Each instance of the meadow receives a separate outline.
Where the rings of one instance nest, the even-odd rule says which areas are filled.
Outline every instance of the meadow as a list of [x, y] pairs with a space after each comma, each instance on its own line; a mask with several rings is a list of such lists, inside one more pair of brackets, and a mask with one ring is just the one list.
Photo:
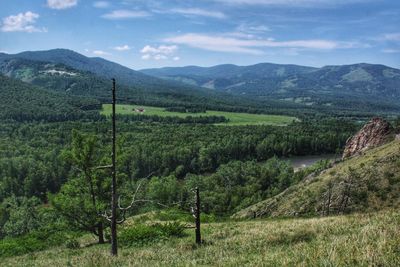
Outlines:
[[203, 224], [204, 245], [198, 246], [194, 244], [193, 229], [186, 229], [187, 237], [179, 238], [171, 238], [147, 245], [122, 248], [118, 257], [110, 257], [109, 252], [109, 244], [99, 245], [91, 245], [96, 241], [88, 236], [79, 239], [81, 249], [69, 249], [64, 246], [57, 247], [47, 250], [16, 257], [2, 259], [2, 266], [202, 266], [206, 265], [211, 266], [400, 266], [400, 212], [391, 210], [368, 214], [358, 214], [316, 218], [272, 219], [268, 219], [245, 221], [233, 221]]
[[[204, 113], [188, 113], [174, 112], [166, 111], [165, 108], [159, 107], [148, 106], [126, 105], [120, 104], [116, 106], [116, 110], [117, 114], [130, 115], [155, 115], [165, 117], [177, 117], [184, 118], [188, 116], [196, 117], [201, 116], [223, 116], [230, 121], [226, 123], [220, 123], [217, 125], [269, 125], [282, 126], [290, 124], [293, 120], [298, 120], [294, 117], [279, 115], [257, 114], [244, 113], [240, 113], [220, 111], [214, 111], [208, 110]], [[103, 104], [101, 114], [106, 115], [110, 115], [112, 111], [112, 104]], [[135, 110], [139, 108], [145, 109], [141, 113]]]

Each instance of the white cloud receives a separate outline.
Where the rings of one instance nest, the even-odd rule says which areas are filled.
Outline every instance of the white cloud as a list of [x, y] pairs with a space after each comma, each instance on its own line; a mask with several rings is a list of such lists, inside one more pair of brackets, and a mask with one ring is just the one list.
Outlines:
[[171, 43], [182, 44], [197, 48], [213, 51], [224, 52], [232, 52], [254, 54], [262, 54], [263, 52], [257, 49], [250, 48], [256, 46], [252, 42], [254, 41], [244, 40], [228, 37], [212, 36], [200, 34], [190, 33], [165, 39], [164, 41]]
[[262, 48], [292, 48], [307, 49], [328, 50], [340, 48], [350, 48], [357, 47], [358, 43], [344, 42], [339, 42], [327, 40], [302, 40], [280, 41], [276, 41], [273, 39], [244, 39], [231, 37], [210, 35], [193, 33], [189, 33], [183, 35], [167, 38], [163, 41], [170, 43], [187, 45], [193, 47], [212, 51], [225, 52], [230, 52], [254, 54], [263, 54]]
[[40, 17], [39, 14], [34, 13], [30, 11], [28, 11], [24, 13], [20, 13], [16, 15], [13, 15], [3, 18], [1, 27], [1, 31], [6, 32], [30, 32], [28, 33], [37, 32], [44, 32], [47, 30], [44, 28], [41, 29], [34, 26], [36, 22], [36, 20]]
[[400, 49], [383, 49], [382, 52], [385, 53], [400, 53]]
[[103, 15], [102, 16], [103, 18], [113, 20], [125, 19], [140, 18], [147, 17], [151, 15], [150, 13], [143, 11], [122, 10], [115, 10], [111, 12]]
[[265, 25], [253, 24], [241, 23], [236, 29], [237, 31], [247, 33], [251, 33], [253, 34], [258, 33], [262, 33], [266, 32], [271, 31], [271, 29]]
[[387, 33], [389, 34], [384, 34], [383, 37], [384, 40], [389, 41], [400, 41], [400, 33]]
[[217, 11], [213, 11], [196, 8], [177, 8], [169, 10], [170, 13], [174, 13], [181, 14], [187, 16], [201, 16], [215, 18], [219, 19], [223, 19], [227, 17], [224, 13]]
[[112, 55], [110, 53], [100, 50], [95, 50], [94, 49], [93, 54], [100, 56]]
[[157, 47], [149, 46], [151, 45], [147, 45], [139, 51], [143, 54], [141, 58], [147, 60], [150, 59], [160, 60], [167, 59], [172, 55], [179, 49], [176, 45], [169, 45], [171, 46], [165, 45], [161, 45]]
[[141, 58], [145, 60], [147, 60], [151, 58], [152, 57], [148, 54], [144, 54], [144, 56], [143, 54]]
[[[271, 31], [271, 29], [264, 25], [243, 23], [236, 27], [235, 31], [231, 32], [223, 33], [223, 37], [224, 36], [246, 39], [263, 39], [257, 36], [263, 35], [267, 32]], [[272, 40], [274, 39], [268, 38], [268, 40]]]
[[167, 56], [161, 54], [157, 54], [152, 57], [156, 60], [162, 60], [167, 59]]
[[285, 6], [306, 7], [312, 7], [331, 6], [347, 4], [352, 3], [357, 3], [370, 2], [373, 0], [215, 0], [213, 1], [220, 2], [231, 5], [260, 5], [281, 6]]
[[149, 45], [146, 45], [141, 51], [141, 53], [152, 53], [157, 54], [159, 53], [168, 55], [171, 54], [179, 48], [175, 45], [168, 46], [166, 45], [161, 45], [157, 47], [153, 47]]
[[110, 3], [107, 1], [97, 1], [93, 3], [93, 7], [98, 8], [106, 8], [110, 6]]
[[123, 45], [121, 46], [117, 46], [113, 48], [114, 50], [121, 51], [126, 51], [132, 49], [128, 46], [130, 45]]
[[52, 9], [58, 9], [58, 10], [70, 8], [77, 5], [78, 0], [47, 0], [47, 6]]
[[173, 57], [174, 62], [175, 61], [179, 61], [180, 59], [180, 57], [176, 56], [177, 57]]

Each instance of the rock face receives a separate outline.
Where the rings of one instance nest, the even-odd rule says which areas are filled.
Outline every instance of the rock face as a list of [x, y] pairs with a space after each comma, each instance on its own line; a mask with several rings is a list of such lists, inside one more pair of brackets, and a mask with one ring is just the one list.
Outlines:
[[357, 134], [347, 140], [347, 141], [343, 155], [343, 158], [347, 158], [360, 153], [370, 148], [374, 147], [379, 146], [389, 141], [390, 137], [393, 133], [393, 127], [386, 121], [381, 118], [374, 118], [366, 124]]

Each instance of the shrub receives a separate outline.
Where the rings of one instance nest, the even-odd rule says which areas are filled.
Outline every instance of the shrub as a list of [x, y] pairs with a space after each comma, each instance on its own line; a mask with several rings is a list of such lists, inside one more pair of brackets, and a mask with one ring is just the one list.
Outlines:
[[181, 223], [177, 222], [171, 222], [173, 223], [162, 224], [158, 224], [158, 226], [162, 233], [167, 237], [183, 237], [184, 235], [184, 227]]
[[28, 253], [37, 251], [44, 250], [50, 247], [60, 245], [64, 243], [68, 236], [75, 236], [80, 233], [64, 231], [54, 228], [55, 229], [42, 228], [44, 229], [34, 231], [28, 234], [23, 235], [18, 237], [8, 237], [4, 239], [0, 240], [0, 257], [8, 257], [22, 255]]
[[184, 236], [184, 227], [181, 223], [177, 222], [172, 223], [148, 225], [143, 224], [139, 224], [129, 228], [120, 231], [119, 238], [119, 242], [121, 246], [135, 246], [149, 244], [157, 242], [168, 239], [170, 237], [180, 237]]
[[69, 239], [68, 239], [65, 244], [66, 248], [73, 249], [81, 248], [80, 247], [80, 245], [77, 239], [73, 238]]

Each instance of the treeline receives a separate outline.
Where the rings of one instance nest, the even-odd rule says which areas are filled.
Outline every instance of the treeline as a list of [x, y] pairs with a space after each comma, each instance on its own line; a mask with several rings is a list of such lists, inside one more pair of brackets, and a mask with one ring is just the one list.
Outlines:
[[206, 113], [206, 109], [204, 108], [189, 107], [181, 106], [182, 107], [176, 106], [178, 107], [169, 107], [165, 108], [165, 111], [172, 112], [189, 113]]

